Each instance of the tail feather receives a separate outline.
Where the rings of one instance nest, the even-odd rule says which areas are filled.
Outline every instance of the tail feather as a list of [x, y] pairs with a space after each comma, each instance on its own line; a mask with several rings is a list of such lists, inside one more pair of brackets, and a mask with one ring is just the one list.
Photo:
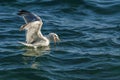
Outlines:
[[17, 42], [19, 43], [26, 46], [31, 47], [32, 47], [36, 48], [37, 47], [32, 44], [30, 44], [23, 42]]

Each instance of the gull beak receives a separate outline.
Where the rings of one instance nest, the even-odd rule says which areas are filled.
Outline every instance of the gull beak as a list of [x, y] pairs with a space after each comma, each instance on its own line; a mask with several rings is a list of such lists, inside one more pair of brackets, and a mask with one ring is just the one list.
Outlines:
[[60, 42], [60, 38], [59, 37], [55, 37], [54, 35], [54, 43], [57, 44], [55, 43]]

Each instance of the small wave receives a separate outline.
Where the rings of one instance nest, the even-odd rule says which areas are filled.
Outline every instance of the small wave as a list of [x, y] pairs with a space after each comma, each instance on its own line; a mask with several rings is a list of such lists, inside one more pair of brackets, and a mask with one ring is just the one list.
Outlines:
[[113, 14], [119, 12], [119, 9], [120, 1], [116, 0], [118, 1], [115, 0], [111, 1], [103, 1], [95, 0], [91, 0], [89, 1], [85, 0], [85, 3], [84, 1], [86, 8], [87, 8], [92, 10], [96, 12], [96, 13], [103, 14]]

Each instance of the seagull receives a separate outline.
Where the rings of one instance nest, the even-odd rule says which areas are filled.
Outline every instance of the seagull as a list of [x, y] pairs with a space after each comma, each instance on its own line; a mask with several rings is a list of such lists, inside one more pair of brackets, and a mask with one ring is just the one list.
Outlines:
[[18, 42], [26, 46], [30, 47], [34, 47], [35, 48], [45, 46], [49, 46], [50, 42], [53, 42], [54, 40], [54, 43], [61, 41], [60, 40], [59, 36], [55, 33], [50, 33], [46, 36], [43, 35], [41, 31], [41, 30], [43, 23], [41, 18], [35, 14], [25, 10], [20, 10], [17, 14], [20, 16], [22, 16], [25, 22], [25, 24], [20, 27], [20, 31], [25, 30], [26, 30], [26, 42]]

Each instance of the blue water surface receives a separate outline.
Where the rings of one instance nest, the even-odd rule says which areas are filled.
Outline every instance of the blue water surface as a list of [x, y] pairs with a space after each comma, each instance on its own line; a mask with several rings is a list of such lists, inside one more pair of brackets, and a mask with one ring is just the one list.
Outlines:
[[[120, 0], [25, 0], [1, 0], [0, 3], [0, 80], [120, 80]], [[61, 42], [56, 46], [52, 43], [47, 47], [43, 47], [36, 50], [35, 49], [26, 47], [18, 43], [18, 41], [25, 41], [25, 31], [19, 31], [20, 26], [26, 23], [16, 13], [21, 9], [27, 10], [35, 13], [40, 16], [43, 21], [42, 34], [46, 35], [52, 32], [56, 33], [61, 37]]]

